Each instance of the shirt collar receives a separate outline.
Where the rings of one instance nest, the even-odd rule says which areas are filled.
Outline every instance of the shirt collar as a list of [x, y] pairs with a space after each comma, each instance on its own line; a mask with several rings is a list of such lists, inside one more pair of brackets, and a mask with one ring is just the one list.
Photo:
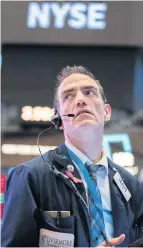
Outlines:
[[[81, 160], [83, 164], [87, 163], [88, 164], [93, 164], [93, 162], [83, 153], [77, 148], [66, 140], [65, 139], [65, 144], [77, 157]], [[99, 162], [95, 164], [97, 165], [99, 164], [104, 166], [106, 168], [107, 174], [108, 172], [108, 163], [107, 156], [105, 154], [104, 152], [103, 155]]]

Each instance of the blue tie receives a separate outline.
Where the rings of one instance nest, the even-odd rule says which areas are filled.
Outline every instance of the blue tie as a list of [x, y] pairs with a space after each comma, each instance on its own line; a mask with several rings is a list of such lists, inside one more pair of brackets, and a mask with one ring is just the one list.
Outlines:
[[93, 177], [91, 173], [93, 172], [93, 167], [94, 169], [94, 175], [96, 175], [98, 168], [99, 170], [100, 165], [92, 165], [94, 164], [86, 166], [88, 170], [93, 182], [94, 182], [95, 186], [96, 196], [97, 197], [93, 198], [92, 194], [89, 189], [89, 201], [90, 209], [91, 221], [92, 239], [92, 244], [93, 246], [97, 246], [103, 242], [104, 240], [102, 235], [101, 234], [101, 230], [104, 234], [105, 232], [105, 228], [103, 215], [103, 211], [101, 197], [99, 189], [97, 185], [97, 181], [96, 176]]
[[105, 228], [103, 216], [103, 211], [100, 193], [98, 188], [97, 183], [95, 178], [92, 180], [85, 165], [82, 162], [69, 148], [67, 148], [70, 156], [73, 161], [74, 161], [81, 171], [83, 175], [88, 186], [89, 194], [89, 204], [90, 208], [91, 224], [92, 246], [97, 246], [103, 242], [104, 240], [103, 236], [101, 234], [101, 230], [105, 235]]

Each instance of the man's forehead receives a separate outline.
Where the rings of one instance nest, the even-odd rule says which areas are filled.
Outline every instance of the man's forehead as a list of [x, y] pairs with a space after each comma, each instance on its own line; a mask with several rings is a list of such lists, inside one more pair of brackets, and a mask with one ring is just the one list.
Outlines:
[[73, 86], [73, 87], [77, 85], [78, 86], [79, 84], [82, 88], [82, 86], [87, 86], [87, 87], [89, 86], [98, 87], [98, 85], [95, 80], [90, 77], [90, 76], [82, 74], [76, 73], [77, 74], [73, 74], [65, 78], [61, 84], [59, 88], [59, 92], [61, 92], [66, 89], [71, 88], [72, 88], [72, 84]]

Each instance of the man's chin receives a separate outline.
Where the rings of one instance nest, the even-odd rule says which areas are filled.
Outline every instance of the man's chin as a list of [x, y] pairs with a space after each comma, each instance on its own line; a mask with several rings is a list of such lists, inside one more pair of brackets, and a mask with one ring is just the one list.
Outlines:
[[77, 128], [84, 128], [98, 125], [99, 124], [92, 120], [83, 120], [81, 121], [76, 123], [75, 126]]

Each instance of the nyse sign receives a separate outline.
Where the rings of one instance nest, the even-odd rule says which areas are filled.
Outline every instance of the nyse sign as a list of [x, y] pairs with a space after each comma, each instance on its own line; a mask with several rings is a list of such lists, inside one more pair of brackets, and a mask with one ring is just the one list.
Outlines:
[[143, 6], [143, 1], [90, 1], [68, 1], [2, 1], [1, 7], [2, 9], [1, 13], [2, 25], [1, 30], [2, 36], [1, 34], [2, 43], [11, 44], [31, 44], [76, 45], [104, 45], [106, 46], [111, 45], [124, 45], [143, 46], [143, 39], [142, 30], [143, 16], [142, 12]]
[[77, 3], [69, 2], [65, 2], [61, 3], [55, 2], [46, 2], [42, 3], [36, 2], [31, 2], [28, 6], [27, 23], [27, 27], [30, 28], [38, 28], [36, 27], [47, 29], [45, 28], [49, 28], [52, 26], [57, 29], [61, 29], [65, 27], [66, 26], [73, 29], [82, 29], [84, 28], [92, 30], [99, 29], [105, 29], [106, 27], [106, 20], [107, 4], [103, 3], [95, 3], [89, 2], [91, 3], [75, 2]]

